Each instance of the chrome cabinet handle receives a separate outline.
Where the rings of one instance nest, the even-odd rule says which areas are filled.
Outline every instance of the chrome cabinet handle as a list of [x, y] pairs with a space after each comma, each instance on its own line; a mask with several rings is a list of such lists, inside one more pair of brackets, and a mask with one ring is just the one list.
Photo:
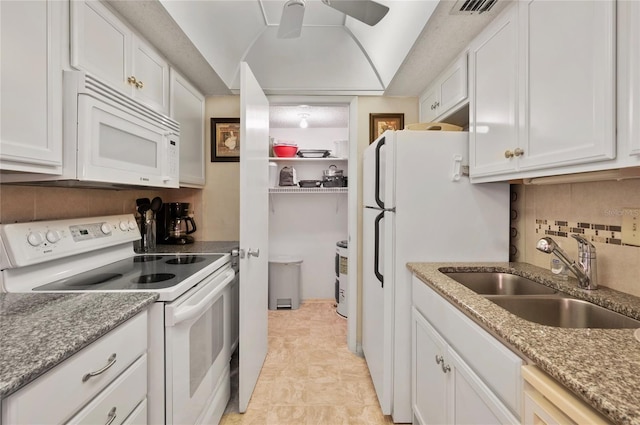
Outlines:
[[260, 251], [259, 249], [253, 250], [255, 249], [250, 248], [247, 253], [249, 257], [250, 256], [259, 257], [260, 253]]
[[116, 418], [116, 407], [113, 407], [110, 411], [108, 415], [108, 419], [109, 418], [105, 425], [109, 425], [113, 423]]
[[505, 158], [510, 158], [514, 157], [514, 152], [510, 150], [506, 150], [504, 153]]
[[84, 375], [82, 379], [82, 383], [87, 381], [91, 378], [99, 375], [105, 372], [106, 371], [115, 364], [116, 360], [116, 353], [113, 353], [108, 359], [108, 363], [102, 368], [94, 372], [90, 372]]
[[524, 154], [524, 150], [520, 148], [516, 148], [513, 153], [515, 157], [523, 156]]
[[231, 253], [231, 256], [238, 257], [241, 259], [244, 259], [245, 257], [245, 250], [243, 249], [233, 249]]
[[449, 365], [445, 365], [444, 362], [441, 365], [441, 366], [443, 373], [446, 373], [451, 371], [451, 369]]
[[439, 364], [443, 363], [444, 361], [443, 356], [439, 355], [436, 355], [435, 358], [436, 363]]

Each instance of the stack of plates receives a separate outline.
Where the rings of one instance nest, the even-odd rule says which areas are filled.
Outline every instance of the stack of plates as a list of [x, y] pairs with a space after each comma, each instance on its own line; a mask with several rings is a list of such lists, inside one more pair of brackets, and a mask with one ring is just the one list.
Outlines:
[[303, 150], [298, 150], [297, 154], [299, 157], [306, 158], [322, 158], [327, 157], [331, 154], [329, 150], [309, 150], [301, 149]]

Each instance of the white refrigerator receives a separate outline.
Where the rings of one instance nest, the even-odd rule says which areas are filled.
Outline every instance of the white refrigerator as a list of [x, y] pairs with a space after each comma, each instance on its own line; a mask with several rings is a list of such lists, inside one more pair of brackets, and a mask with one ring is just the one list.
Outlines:
[[510, 192], [508, 183], [471, 184], [464, 171], [468, 161], [468, 132], [417, 131], [402, 130], [386, 132], [366, 149], [363, 156], [363, 230], [362, 347], [383, 413], [392, 416], [395, 423], [412, 422], [411, 399], [411, 274], [406, 267], [406, 262], [477, 261], [508, 261], [509, 242]]

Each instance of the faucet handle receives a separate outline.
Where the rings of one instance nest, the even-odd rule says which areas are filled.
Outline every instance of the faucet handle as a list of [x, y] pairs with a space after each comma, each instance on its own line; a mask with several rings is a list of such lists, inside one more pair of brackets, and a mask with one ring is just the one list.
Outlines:
[[594, 245], [588, 240], [584, 237], [580, 235], [576, 234], [571, 234], [571, 236], [577, 241], [580, 261], [582, 261], [586, 258], [595, 258], [596, 253], [596, 249]]

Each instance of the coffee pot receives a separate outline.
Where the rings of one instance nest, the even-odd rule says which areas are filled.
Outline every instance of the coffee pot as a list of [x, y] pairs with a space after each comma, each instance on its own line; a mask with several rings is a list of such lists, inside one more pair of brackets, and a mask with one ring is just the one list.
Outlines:
[[157, 222], [157, 242], [163, 244], [183, 245], [193, 243], [195, 239], [189, 235], [197, 230], [195, 220], [189, 215], [190, 209], [190, 203], [172, 202], [174, 203], [164, 203], [158, 213]]

